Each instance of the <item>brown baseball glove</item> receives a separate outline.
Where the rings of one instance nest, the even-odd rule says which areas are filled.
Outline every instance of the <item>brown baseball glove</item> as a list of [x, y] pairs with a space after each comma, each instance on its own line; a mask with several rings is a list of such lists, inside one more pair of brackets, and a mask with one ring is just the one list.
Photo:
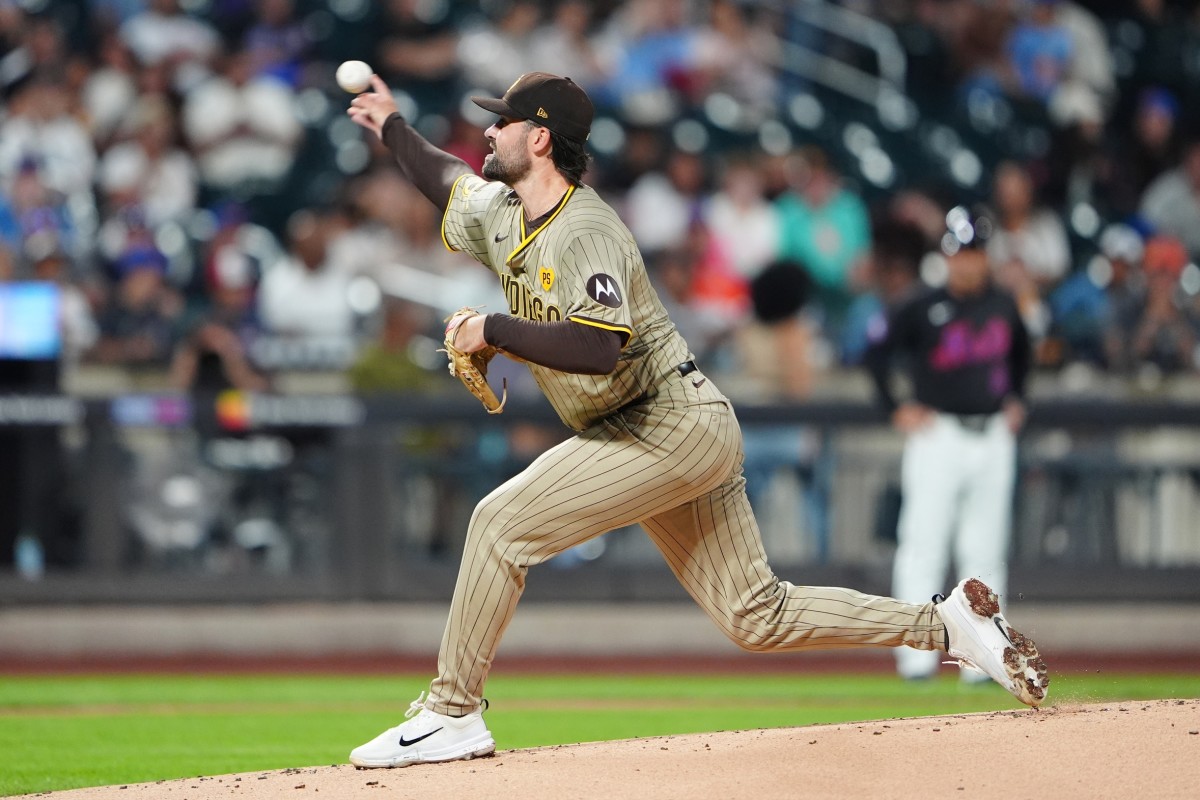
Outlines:
[[501, 351], [495, 347], [489, 346], [472, 353], [465, 352], [455, 347], [454, 340], [458, 329], [464, 319], [479, 314], [474, 308], [464, 307], [446, 319], [447, 324], [442, 352], [447, 354], [449, 362], [448, 367], [451, 375], [458, 378], [472, 394], [479, 399], [489, 414], [498, 414], [502, 412], [507, 399], [507, 389], [505, 381], [502, 391], [502, 396], [498, 399], [487, 380], [487, 368], [490, 361]]

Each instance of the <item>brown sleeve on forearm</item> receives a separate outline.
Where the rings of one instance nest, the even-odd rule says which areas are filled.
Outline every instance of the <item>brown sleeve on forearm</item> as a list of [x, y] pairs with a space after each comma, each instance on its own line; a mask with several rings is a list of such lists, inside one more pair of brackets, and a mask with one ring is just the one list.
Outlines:
[[440, 210], [445, 210], [455, 181], [462, 175], [472, 173], [470, 166], [460, 159], [436, 147], [418, 133], [397, 113], [393, 113], [385, 122], [381, 131], [381, 139], [394, 156], [403, 175]]
[[484, 338], [487, 343], [535, 364], [568, 373], [601, 375], [611, 373], [615, 367], [621, 350], [621, 335], [616, 332], [570, 321], [538, 322], [501, 314], [488, 314], [484, 324]]

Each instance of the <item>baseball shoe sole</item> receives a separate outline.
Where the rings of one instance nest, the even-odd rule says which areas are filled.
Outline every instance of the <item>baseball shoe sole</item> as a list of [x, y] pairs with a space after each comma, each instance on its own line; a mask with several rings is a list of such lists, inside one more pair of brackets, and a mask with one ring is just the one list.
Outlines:
[[1033, 641], [1015, 630], [1001, 614], [997, 595], [979, 579], [972, 578], [962, 581], [936, 608], [947, 632], [950, 657], [985, 674], [998, 683], [1024, 704], [1037, 708], [1046, 699], [1049, 683], [1046, 665]]
[[495, 751], [495, 743], [482, 718], [482, 710], [460, 717], [453, 717], [433, 712], [422, 705], [423, 693], [406, 713], [407, 721], [382, 733], [370, 741], [354, 749], [349, 756], [350, 763], [359, 768], [382, 768], [403, 767], [413, 764], [465, 760], [488, 755]]

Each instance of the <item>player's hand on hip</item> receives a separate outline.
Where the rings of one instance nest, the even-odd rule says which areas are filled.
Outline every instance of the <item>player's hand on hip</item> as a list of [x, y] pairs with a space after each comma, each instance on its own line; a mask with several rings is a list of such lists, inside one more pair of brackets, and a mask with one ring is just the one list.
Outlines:
[[456, 348], [467, 353], [473, 353], [483, 349], [488, 344], [484, 338], [484, 325], [486, 316], [482, 314], [454, 316], [447, 327], [447, 336], [452, 336], [451, 340]]
[[902, 433], [909, 434], [925, 428], [932, 423], [935, 413], [931, 408], [915, 402], [908, 402], [899, 406], [892, 414], [892, 423], [895, 428]]
[[391, 114], [395, 113], [398, 109], [391, 91], [377, 74], [373, 74], [370, 79], [370, 90], [357, 95], [351, 102], [347, 113], [353, 121], [381, 137], [383, 124]]

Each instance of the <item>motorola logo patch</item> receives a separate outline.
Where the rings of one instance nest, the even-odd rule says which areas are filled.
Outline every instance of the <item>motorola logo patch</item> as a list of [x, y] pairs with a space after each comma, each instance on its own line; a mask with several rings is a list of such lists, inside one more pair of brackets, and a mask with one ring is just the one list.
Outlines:
[[590, 277], [586, 286], [587, 294], [594, 300], [604, 306], [615, 309], [622, 306], [623, 301], [616, 282], [612, 277], [601, 273]]

